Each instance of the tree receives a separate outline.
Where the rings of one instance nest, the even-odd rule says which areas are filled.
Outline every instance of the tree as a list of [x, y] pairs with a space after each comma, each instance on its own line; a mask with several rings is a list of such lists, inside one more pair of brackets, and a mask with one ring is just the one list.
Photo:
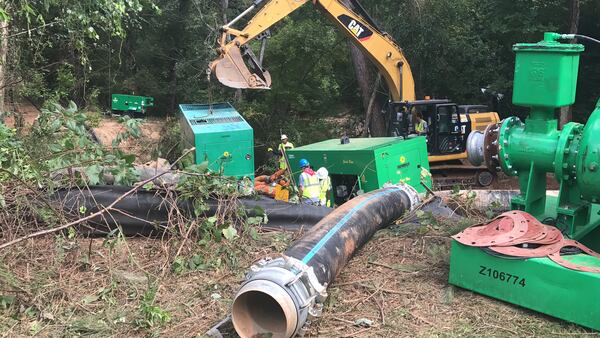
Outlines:
[[[578, 32], [580, 13], [580, 0], [570, 0], [570, 19], [569, 34], [577, 34]], [[572, 120], [573, 114], [573, 106], [567, 106], [565, 107], [561, 107], [560, 111], [559, 120], [559, 125], [561, 129], [566, 123]]]
[[1, 15], [0, 26], [0, 114], [5, 113], [5, 98], [6, 76], [5, 74], [6, 70], [6, 66], [8, 50], [9, 28], [9, 21], [5, 11], [10, 9], [6, 0], [2, 0], [0, 3], [0, 7], [5, 15]]
[[[158, 9], [151, 0], [1, 0], [0, 5], [0, 20], [2, 24], [0, 50], [0, 100], [3, 104], [3, 90], [10, 88], [25, 96], [35, 96], [35, 101], [74, 99], [79, 102], [85, 102], [92, 94], [88, 85], [94, 69], [94, 59], [97, 50], [108, 45], [113, 37], [124, 39], [129, 28], [134, 27], [138, 24], [140, 15], [147, 9], [157, 14]], [[7, 78], [16, 78], [23, 79], [19, 86], [14, 86]]]
[[[364, 135], [370, 134], [372, 136], [386, 136], [387, 129], [383, 114], [381, 114], [382, 108], [381, 100], [375, 99], [371, 100], [372, 97], [375, 97], [379, 86], [376, 79], [376, 72], [370, 61], [360, 49], [351, 41], [348, 41], [350, 53], [354, 68], [354, 72], [358, 85], [364, 111], [365, 121], [365, 130]], [[343, 0], [342, 3], [351, 9], [355, 9], [353, 5], [349, 0]]]

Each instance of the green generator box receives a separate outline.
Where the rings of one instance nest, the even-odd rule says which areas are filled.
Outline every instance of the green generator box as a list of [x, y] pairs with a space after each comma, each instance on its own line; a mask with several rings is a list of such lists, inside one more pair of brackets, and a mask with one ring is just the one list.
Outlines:
[[138, 96], [122, 94], [112, 94], [112, 102], [111, 107], [112, 111], [119, 112], [124, 112], [145, 113], [146, 109], [154, 106], [154, 98], [152, 97]]
[[[351, 138], [344, 141], [337, 139], [329, 140], [292, 149], [287, 151], [289, 161], [295, 177], [300, 174], [299, 159], [307, 159], [315, 171], [322, 167], [327, 168], [332, 184], [333, 201], [338, 205], [363, 192], [368, 192], [381, 188], [387, 183], [395, 184], [403, 182], [413, 186], [418, 192], [425, 192], [425, 188], [421, 183], [421, 177], [422, 169], [429, 171], [429, 165], [426, 141], [425, 137], [421, 136], [409, 139], [391, 137], [371, 138]], [[431, 188], [431, 177], [424, 177], [424, 184]]]
[[221, 173], [226, 176], [254, 178], [254, 144], [253, 129], [245, 120], [229, 103], [219, 103], [215, 104], [180, 104], [182, 133], [186, 147], [197, 147], [194, 154], [196, 165], [207, 161], [209, 170]]

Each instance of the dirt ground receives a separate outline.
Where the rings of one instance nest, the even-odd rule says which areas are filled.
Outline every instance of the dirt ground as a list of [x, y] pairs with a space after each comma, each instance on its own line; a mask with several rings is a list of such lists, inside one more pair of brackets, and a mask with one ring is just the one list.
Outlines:
[[23, 127], [28, 130], [33, 124], [39, 115], [39, 111], [36, 107], [29, 103], [25, 102], [23, 103], [15, 104], [13, 103], [8, 105], [13, 109], [11, 110], [18, 112], [18, 114], [11, 114], [6, 117], [4, 121], [7, 126], [15, 128], [18, 127]]
[[[161, 136], [165, 120], [157, 118], [149, 118], [143, 120], [140, 126], [142, 134], [140, 138], [127, 140], [120, 144], [119, 148], [125, 152], [136, 154], [138, 163], [144, 163], [152, 160], [152, 151], [156, 148]], [[36, 120], [39, 115], [39, 110], [34, 106], [28, 103], [20, 103], [16, 105], [10, 105], [19, 113], [15, 115], [10, 115], [5, 118], [6, 125], [12, 127], [21, 127], [27, 132]], [[93, 129], [93, 134], [101, 144], [107, 147], [112, 147], [112, 141], [116, 138], [118, 134], [124, 131], [124, 127], [113, 117], [104, 115], [100, 118], [99, 125]]]
[[[137, 162], [144, 163], [152, 160], [153, 150], [157, 148], [157, 145], [160, 139], [164, 123], [163, 119], [144, 119], [140, 127], [142, 134], [140, 138], [127, 140], [120, 144], [119, 148], [126, 152], [138, 155]], [[100, 122], [99, 126], [93, 129], [94, 135], [102, 145], [109, 147], [112, 145], [112, 141], [116, 138], [118, 134], [124, 131], [124, 127], [114, 118], [108, 117], [103, 117]]]

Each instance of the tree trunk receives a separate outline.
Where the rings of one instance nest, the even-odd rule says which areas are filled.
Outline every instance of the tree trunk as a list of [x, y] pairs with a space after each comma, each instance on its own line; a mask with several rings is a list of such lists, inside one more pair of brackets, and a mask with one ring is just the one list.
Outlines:
[[[382, 78], [381, 73], [378, 73], [369, 102], [366, 112], [366, 116], [365, 121], [370, 121], [373, 113], [375, 103], [378, 95], [377, 94], [377, 88], [378, 88]], [[365, 125], [365, 127], [363, 131], [363, 137], [369, 137], [370, 135], [370, 129], [368, 125]]]
[[[570, 0], [570, 23], [569, 34], [577, 34], [578, 30], [580, 14], [580, 0]], [[572, 120], [573, 108], [572, 106], [567, 106], [565, 107], [561, 107], [560, 110], [559, 125], [561, 129], [566, 124]]]
[[[376, 77], [370, 66], [370, 62], [366, 56], [351, 42], [349, 42], [350, 48], [350, 52], [354, 67], [354, 70], [363, 104], [363, 108], [365, 113], [365, 126], [366, 130], [370, 131], [370, 135], [375, 137], [380, 136], [386, 136], [386, 123], [384, 119], [384, 115], [380, 113], [382, 109], [381, 102], [375, 98], [370, 106], [371, 97], [377, 89], [374, 85], [376, 82]], [[353, 5], [347, 0], [342, 0], [343, 4], [353, 10]]]
[[223, 23], [226, 24], [228, 23], [227, 12], [229, 4], [229, 0], [221, 0], [221, 3], [223, 15]]
[[[8, 43], [9, 35], [9, 22], [7, 21], [5, 22], [0, 22], [0, 82], [0, 115], [5, 114], [5, 96], [6, 90], [7, 64]], [[7, 5], [5, 1], [0, 1], [0, 6], [6, 9], [6, 5]]]

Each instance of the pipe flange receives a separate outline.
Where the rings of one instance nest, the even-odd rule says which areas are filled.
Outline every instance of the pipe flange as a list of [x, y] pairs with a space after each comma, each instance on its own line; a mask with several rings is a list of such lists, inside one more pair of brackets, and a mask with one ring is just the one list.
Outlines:
[[512, 128], [518, 127], [523, 127], [523, 124], [518, 117], [510, 117], [501, 122], [498, 138], [498, 151], [497, 160], [499, 161], [500, 167], [507, 175], [512, 176], [517, 176], [518, 174], [517, 170], [514, 167], [510, 159], [510, 156], [506, 149], [509, 147], [509, 133]]
[[498, 156], [499, 150], [498, 142], [498, 138], [500, 127], [500, 122], [495, 124], [491, 124], [487, 126], [484, 132], [483, 145], [483, 162], [486, 167], [492, 172], [496, 172], [500, 171], [500, 165]]
[[566, 181], [569, 180], [574, 180], [576, 176], [576, 170], [577, 152], [573, 149], [578, 149], [580, 141], [582, 137], [583, 128], [582, 124], [570, 122], [563, 127], [557, 145], [557, 150], [555, 155], [554, 166], [555, 175], [558, 179]]

